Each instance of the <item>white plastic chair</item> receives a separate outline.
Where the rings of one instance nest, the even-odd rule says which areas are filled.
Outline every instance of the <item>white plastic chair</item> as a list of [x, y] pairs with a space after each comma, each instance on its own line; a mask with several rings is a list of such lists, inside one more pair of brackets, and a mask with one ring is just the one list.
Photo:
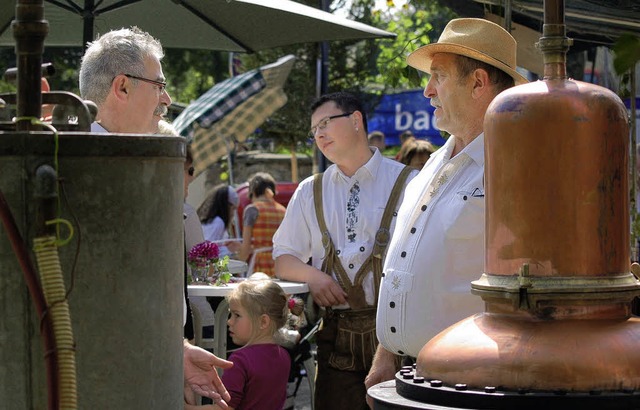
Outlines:
[[260, 253], [267, 252], [271, 252], [273, 249], [272, 245], [268, 247], [263, 247], [254, 249], [250, 258], [248, 265], [247, 273], [247, 277], [254, 273], [254, 269], [257, 256]]

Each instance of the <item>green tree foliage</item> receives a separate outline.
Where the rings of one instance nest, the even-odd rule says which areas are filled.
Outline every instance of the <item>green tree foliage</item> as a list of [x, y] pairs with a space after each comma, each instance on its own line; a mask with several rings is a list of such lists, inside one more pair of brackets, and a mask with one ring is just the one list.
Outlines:
[[624, 98], [631, 96], [630, 77], [630, 73], [633, 71], [640, 60], [640, 38], [631, 34], [623, 34], [616, 42], [613, 49], [615, 54], [614, 60], [613, 62], [616, 73], [622, 76], [620, 95]]
[[457, 15], [449, 9], [443, 7], [435, 0], [412, 0], [397, 8], [393, 0], [387, 0], [387, 8], [383, 10], [376, 10], [373, 15], [373, 24], [398, 36], [393, 40], [382, 40], [378, 42], [380, 51], [376, 62], [378, 69], [377, 75], [371, 79], [372, 83], [396, 89], [406, 89], [424, 87], [426, 83], [426, 77], [421, 75], [418, 71], [406, 65], [406, 56], [420, 47], [436, 41], [446, 24]]

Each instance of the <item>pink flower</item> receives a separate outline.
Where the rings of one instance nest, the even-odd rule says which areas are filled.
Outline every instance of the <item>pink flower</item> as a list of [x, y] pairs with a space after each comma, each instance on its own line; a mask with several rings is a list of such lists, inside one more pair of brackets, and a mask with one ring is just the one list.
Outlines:
[[205, 241], [192, 247], [188, 254], [187, 259], [189, 264], [193, 267], [203, 267], [214, 262], [216, 262], [219, 256], [219, 247], [215, 244], [209, 241]]

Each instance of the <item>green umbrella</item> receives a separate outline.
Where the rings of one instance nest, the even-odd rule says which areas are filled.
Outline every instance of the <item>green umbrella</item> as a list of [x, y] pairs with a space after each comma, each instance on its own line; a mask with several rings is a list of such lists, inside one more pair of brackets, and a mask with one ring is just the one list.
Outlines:
[[[158, 38], [165, 48], [188, 48], [243, 52], [251, 52], [298, 43], [337, 40], [394, 37], [394, 34], [288, 0], [44, 0], [45, 18], [49, 23], [49, 33], [45, 40], [46, 46], [82, 46], [99, 34], [124, 27], [136, 26]], [[15, 12], [16, 1], [2, 0], [0, 4], [0, 46], [15, 46], [11, 25]]]
[[173, 125], [176, 130], [190, 139], [196, 174], [198, 174], [216, 162], [231, 150], [235, 142], [243, 141], [271, 115], [288, 101], [283, 87], [293, 66], [295, 58], [292, 54], [279, 59], [278, 61], [224, 81], [216, 85], [187, 107], [175, 120]]

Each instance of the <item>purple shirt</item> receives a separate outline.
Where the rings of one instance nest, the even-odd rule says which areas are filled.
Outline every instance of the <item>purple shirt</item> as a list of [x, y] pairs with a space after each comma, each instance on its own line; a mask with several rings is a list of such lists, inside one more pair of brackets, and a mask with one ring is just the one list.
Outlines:
[[222, 378], [224, 384], [231, 396], [231, 400], [228, 405], [237, 410], [248, 409], [275, 410], [282, 410], [286, 399], [288, 378], [290, 370], [290, 357], [287, 351], [277, 344], [257, 344], [247, 346], [232, 353], [228, 360], [234, 363], [233, 367], [224, 371]]

